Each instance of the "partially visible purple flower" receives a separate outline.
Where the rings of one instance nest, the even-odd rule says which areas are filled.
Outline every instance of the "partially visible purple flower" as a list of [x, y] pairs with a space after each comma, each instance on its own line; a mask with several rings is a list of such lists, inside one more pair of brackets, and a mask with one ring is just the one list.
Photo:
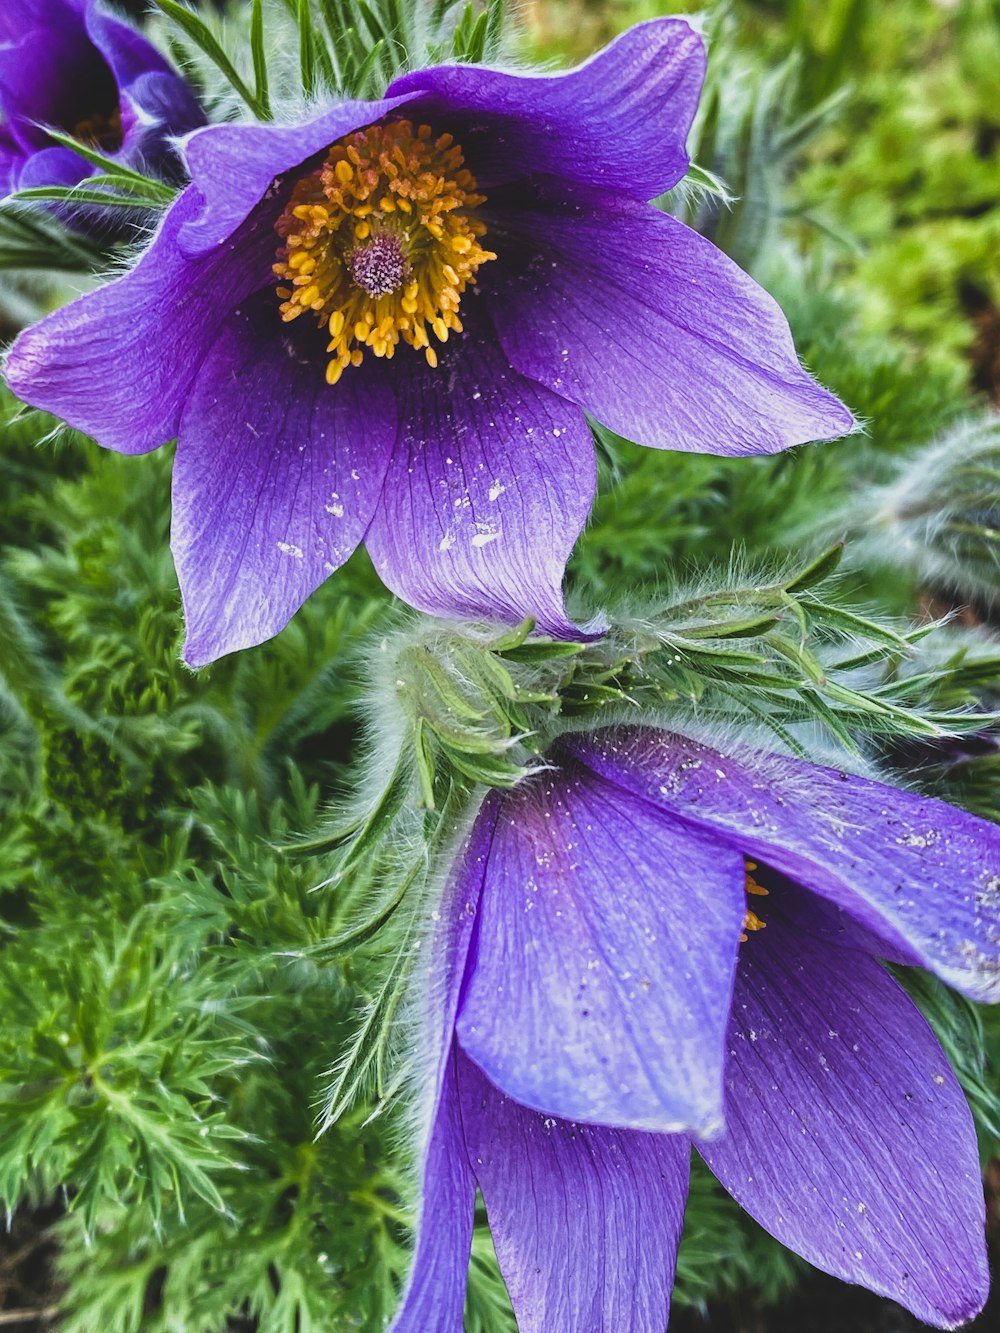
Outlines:
[[650, 446], [740, 455], [772, 452], [851, 429], [851, 414], [799, 367], [785, 319], [772, 299], [710, 243], [646, 202], [680, 181], [688, 166], [685, 144], [705, 70], [702, 42], [685, 21], [665, 18], [636, 27], [579, 69], [558, 76], [525, 76], [462, 65], [421, 70], [399, 78], [379, 101], [340, 103], [305, 125], [217, 125], [191, 136], [184, 151], [193, 182], [167, 214], [148, 251], [130, 274], [66, 307], [20, 337], [6, 369], [14, 391], [124, 453], [141, 453], [177, 436], [172, 541], [187, 621], [186, 661], [196, 666], [276, 634], [308, 595], [364, 540], [386, 585], [425, 612], [518, 621], [530, 613], [551, 635], [571, 635], [561, 588], [566, 561], [590, 508], [597, 470], [585, 410], [620, 434]]
[[52, 127], [71, 135], [126, 166], [157, 171], [179, 165], [168, 144], [169, 136], [185, 134], [205, 122], [190, 87], [143, 36], [90, 0], [4, 0], [0, 10], [0, 199], [21, 188], [76, 185], [96, 169], [79, 155], [53, 142], [46, 129]]
[[501, 1268], [523, 1333], [592, 1333], [596, 1330], [662, 1331], [666, 1323], [692, 1143], [731, 1195], [774, 1236], [824, 1271], [893, 1298], [936, 1327], [954, 1327], [980, 1310], [988, 1288], [983, 1198], [973, 1121], [948, 1061], [925, 1019], [879, 960], [920, 964], [978, 1000], [1000, 995], [1000, 829], [941, 802], [788, 757], [736, 747], [725, 753], [676, 732], [624, 727], [564, 738], [550, 757], [555, 768], [485, 802], [446, 893], [432, 951], [436, 977], [426, 1011], [432, 1058], [418, 1249], [395, 1332], [460, 1329], [476, 1186], [482, 1191]]

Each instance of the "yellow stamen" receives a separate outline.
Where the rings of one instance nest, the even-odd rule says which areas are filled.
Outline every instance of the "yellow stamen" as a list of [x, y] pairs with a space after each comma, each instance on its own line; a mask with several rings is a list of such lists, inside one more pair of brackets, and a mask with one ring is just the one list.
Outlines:
[[487, 229], [475, 210], [485, 201], [450, 134], [434, 137], [428, 125], [415, 126], [408, 120], [388, 120], [352, 134], [332, 145], [322, 165], [297, 181], [275, 229], [283, 241], [274, 266], [281, 318], [287, 322], [310, 310], [329, 337], [326, 379], [335, 384], [347, 366], [359, 365], [367, 348], [378, 357], [391, 358], [401, 341], [423, 351], [429, 367], [437, 367], [438, 357], [429, 340], [431, 332], [441, 344], [464, 329], [459, 314], [462, 295], [481, 265], [497, 256], [480, 245]]
[[[758, 868], [755, 862], [745, 859], [745, 892], [750, 895], [760, 897], [769, 896], [769, 890], [755, 881], [752, 872]], [[740, 943], [746, 942], [748, 938], [747, 932], [755, 932], [765, 929], [767, 923], [760, 918], [757, 914], [748, 908], [745, 913], [743, 923], [743, 932], [740, 937]]]

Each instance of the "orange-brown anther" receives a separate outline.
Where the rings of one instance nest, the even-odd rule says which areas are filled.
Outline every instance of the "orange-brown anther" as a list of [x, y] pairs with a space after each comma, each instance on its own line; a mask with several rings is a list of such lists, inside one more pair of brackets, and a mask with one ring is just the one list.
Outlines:
[[120, 108], [116, 106], [107, 113], [95, 111], [87, 117], [76, 122], [72, 128], [73, 136], [88, 146], [107, 152], [114, 152], [121, 148], [123, 139]]
[[289, 321], [310, 310], [329, 335], [326, 379], [332, 384], [369, 349], [375, 356], [390, 358], [401, 340], [423, 351], [432, 369], [438, 363], [430, 334], [443, 344], [451, 333], [461, 333], [460, 299], [481, 264], [497, 256], [479, 244], [487, 229], [474, 210], [485, 201], [450, 134], [434, 137], [429, 126], [393, 119], [353, 133], [331, 146], [321, 167], [298, 180], [275, 228], [284, 241], [274, 267], [282, 319]]

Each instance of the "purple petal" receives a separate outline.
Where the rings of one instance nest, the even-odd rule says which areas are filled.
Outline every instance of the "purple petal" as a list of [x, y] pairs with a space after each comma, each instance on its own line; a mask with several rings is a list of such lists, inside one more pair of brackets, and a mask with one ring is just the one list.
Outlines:
[[460, 1044], [499, 1088], [522, 1103], [564, 1119], [668, 1131], [692, 1128], [707, 1136], [721, 1129], [725, 1032], [744, 908], [743, 857], [690, 830], [570, 762], [557, 774], [527, 783], [505, 798], [489, 858], [481, 908], [475, 965], [470, 971], [457, 1025]]
[[122, 104], [131, 103], [135, 114], [144, 117], [147, 123], [138, 127], [145, 138], [155, 133], [161, 137], [180, 135], [196, 128], [205, 119], [188, 86], [174, 74], [153, 71], [140, 75], [123, 93]]
[[[48, 0], [4, 0], [4, 4], [0, 7], [0, 44], [15, 44], [29, 29], [41, 25]], [[67, 20], [72, 22], [72, 16], [67, 14]]]
[[4, 125], [0, 123], [0, 198], [6, 197], [18, 187], [18, 181], [23, 154], [22, 150], [16, 144]]
[[170, 140], [195, 128], [203, 122], [204, 117], [190, 90], [182, 80], [169, 73], [150, 72], [142, 75], [123, 92], [121, 100], [124, 141], [117, 158], [139, 167], [154, 168], [163, 164], [168, 156], [179, 171], [179, 162]]
[[277, 245], [269, 223], [244, 228], [238, 238], [196, 263], [182, 258], [177, 248], [177, 233], [203, 206], [197, 191], [189, 187], [167, 213], [149, 248], [131, 272], [72, 302], [23, 332], [14, 344], [5, 367], [10, 386], [23, 400], [60, 416], [105, 446], [126, 453], [143, 453], [173, 438], [196, 371], [216, 338], [222, 321], [252, 292], [272, 283], [271, 267]]
[[470, 1061], [458, 1055], [457, 1066], [466, 1149], [482, 1191], [499, 1262], [522, 1333], [568, 1333], [573, 1330], [626, 1330], [630, 1333], [660, 1333], [666, 1329], [676, 1254], [688, 1185], [689, 1144], [686, 1138], [566, 1123], [529, 1110], [501, 1094]]
[[454, 1023], [498, 809], [498, 798], [493, 794], [486, 799], [465, 842], [456, 857], [421, 955], [425, 963], [414, 1009], [415, 1056], [427, 1071], [417, 1115], [422, 1190], [414, 1260], [403, 1299], [390, 1333], [422, 1333], [430, 1328], [460, 1332], [471, 1235], [471, 1214], [476, 1182], [469, 1171], [460, 1125], [455, 1080]]
[[735, 455], [777, 451], [802, 442], [841, 435], [854, 426], [850, 412], [801, 369], [784, 315], [771, 297], [711, 243], [670, 216], [627, 199], [578, 188], [558, 196], [551, 184], [537, 187], [532, 201], [524, 187], [489, 200], [496, 217], [494, 243], [501, 257], [488, 294], [501, 343], [517, 370], [581, 406], [613, 431], [647, 446]]
[[156, 165], [163, 154], [166, 136], [189, 131], [204, 120], [190, 87], [171, 68], [156, 48], [134, 29], [87, 0], [86, 5], [51, 2], [46, 5], [30, 6], [23, 14], [15, 45], [0, 49], [0, 104], [5, 108], [12, 135], [24, 150], [41, 149], [45, 155], [31, 162], [19, 185], [73, 184], [94, 169], [79, 156], [72, 172], [63, 165], [65, 157], [51, 157], [51, 142], [44, 127], [49, 124], [70, 132], [94, 111], [110, 112], [117, 104], [122, 110], [123, 147], [110, 156], [137, 165]]
[[423, 1003], [418, 1006], [417, 1021], [426, 1045], [421, 1058], [437, 1070], [431, 1087], [435, 1098], [452, 1048], [455, 1024], [467, 971], [469, 952], [478, 915], [502, 798], [500, 792], [490, 792], [485, 799], [470, 831], [455, 859], [437, 910], [432, 914], [432, 928], [424, 951], [425, 971], [421, 993]]
[[119, 87], [124, 88], [144, 74], [151, 72], [157, 72], [177, 77], [169, 64], [157, 49], [136, 30], [101, 8], [96, 0], [88, 0], [85, 10], [85, 22], [87, 33], [107, 62]]
[[899, 1301], [919, 1318], [938, 1327], [954, 1327], [980, 1310], [988, 1290], [982, 1190], [973, 1122], [959, 1086], [928, 1024], [896, 982], [871, 959], [824, 945], [782, 919], [779, 903], [767, 899], [761, 909], [767, 928], [750, 936], [741, 953], [731, 1027], [731, 1062], [727, 1075], [727, 1137], [700, 1149], [707, 1163], [736, 1200], [773, 1235], [819, 1268]]
[[194, 132], [183, 144], [183, 156], [193, 180], [204, 199], [204, 210], [187, 222], [180, 235], [181, 250], [189, 256], [197, 256], [222, 244], [264, 199], [275, 197], [275, 180], [352, 131], [370, 124], [389, 112], [413, 99], [407, 95], [374, 101], [342, 101], [303, 125], [285, 126], [270, 124], [238, 125], [231, 124], [213, 125]]
[[416, 1251], [404, 1296], [388, 1333], [462, 1333], [463, 1315], [472, 1233], [476, 1183], [467, 1158], [452, 1062], [446, 1072], [436, 1118], [423, 1166], [420, 1219]]
[[34, 151], [25, 159], [18, 181], [18, 189], [58, 186], [75, 186], [86, 177], [94, 173], [94, 169], [86, 160], [67, 148], [55, 146]]
[[615, 783], [640, 794], [694, 826], [714, 831], [720, 840], [767, 864], [848, 910], [861, 924], [974, 999], [1000, 999], [1000, 827], [936, 800], [857, 776], [767, 752], [743, 749], [734, 757], [676, 733], [624, 727], [566, 739], [566, 749]]
[[905, 965], [920, 966], [920, 960], [913, 950], [900, 945], [891, 945], [886, 940], [867, 928], [846, 908], [806, 890], [770, 867], [755, 863], [753, 878], [772, 894], [780, 893], [782, 915], [793, 925], [818, 939], [839, 949], [858, 950], [872, 958]]
[[519, 178], [530, 173], [547, 173], [646, 201], [670, 188], [685, 174], [689, 162], [685, 146], [704, 76], [705, 58], [702, 41], [684, 19], [661, 19], [636, 25], [579, 68], [553, 76], [520, 75], [465, 65], [447, 66], [408, 73], [389, 86], [388, 95], [421, 94], [418, 112], [432, 117], [455, 134], [482, 186]]
[[25, 30], [14, 44], [0, 47], [0, 103], [12, 135], [24, 148], [49, 146], [52, 142], [42, 126], [47, 124], [70, 128], [81, 112], [81, 89], [91, 89], [100, 101], [113, 102], [115, 87], [113, 77], [101, 54], [89, 41], [79, 17], [71, 12], [60, 12], [56, 23], [50, 21], [34, 30]]
[[280, 324], [273, 294], [265, 291], [250, 300], [228, 321], [200, 369], [181, 420], [173, 476], [172, 545], [184, 604], [187, 629], [185, 661], [197, 667], [235, 650], [256, 645], [280, 631], [301, 604], [357, 548], [374, 511], [396, 434], [395, 401], [377, 365], [356, 369], [334, 388], [326, 384], [322, 359], [309, 354], [315, 330]]
[[434, 371], [408, 347], [401, 347], [393, 364], [402, 432], [366, 543], [382, 580], [402, 599], [426, 613], [517, 622], [532, 614], [541, 631], [559, 637], [576, 637], [581, 631], [566, 617], [561, 586], [566, 562], [586, 519], [596, 485], [596, 464], [590, 431], [581, 412], [512, 371], [496, 344], [491, 328], [464, 311], [465, 332], [447, 344]]

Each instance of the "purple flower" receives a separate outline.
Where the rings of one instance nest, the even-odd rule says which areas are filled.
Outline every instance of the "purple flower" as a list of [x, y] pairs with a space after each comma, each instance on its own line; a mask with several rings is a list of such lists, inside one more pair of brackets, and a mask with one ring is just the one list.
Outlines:
[[724, 753], [676, 732], [627, 728], [564, 737], [551, 756], [553, 769], [485, 802], [447, 889], [427, 965], [437, 971], [424, 1016], [433, 1049], [416, 1262], [395, 1330], [460, 1329], [476, 1184], [482, 1190], [499, 1260], [522, 1331], [663, 1330], [666, 1320], [692, 1143], [731, 1195], [774, 1236], [821, 1269], [893, 1298], [936, 1327], [953, 1327], [979, 1310], [987, 1292], [983, 1197], [972, 1118], [949, 1064], [925, 1019], [879, 960], [920, 964], [977, 1000], [1000, 994], [1000, 829], [938, 801], [788, 757], [731, 746]]
[[134, 168], [160, 168], [168, 163], [167, 136], [187, 133], [205, 120], [187, 84], [144, 37], [90, 0], [3, 0], [0, 22], [0, 198], [25, 187], [72, 186], [96, 172], [94, 166], [70, 150], [55, 144], [46, 130], [54, 127], [96, 148], [101, 153]]
[[645, 202], [679, 181], [689, 164], [684, 148], [705, 66], [701, 39], [681, 20], [659, 20], [634, 28], [583, 67], [559, 76], [523, 76], [464, 65], [421, 70], [398, 79], [379, 102], [342, 102], [304, 126], [216, 126], [192, 135], [184, 153], [194, 182], [177, 201], [134, 271], [49, 317], [19, 338], [6, 367], [14, 391], [126, 454], [149, 450], [175, 436], [173, 547], [187, 620], [186, 660], [194, 666], [270, 637], [363, 539], [386, 585], [422, 611], [517, 621], [531, 613], [549, 634], [572, 635], [560, 590], [566, 560], [587, 516], [595, 486], [595, 453], [584, 412], [644, 445], [736, 455], [769, 452], [850, 429], [851, 415], [799, 367], [786, 322], [772, 299], [707, 241]]

